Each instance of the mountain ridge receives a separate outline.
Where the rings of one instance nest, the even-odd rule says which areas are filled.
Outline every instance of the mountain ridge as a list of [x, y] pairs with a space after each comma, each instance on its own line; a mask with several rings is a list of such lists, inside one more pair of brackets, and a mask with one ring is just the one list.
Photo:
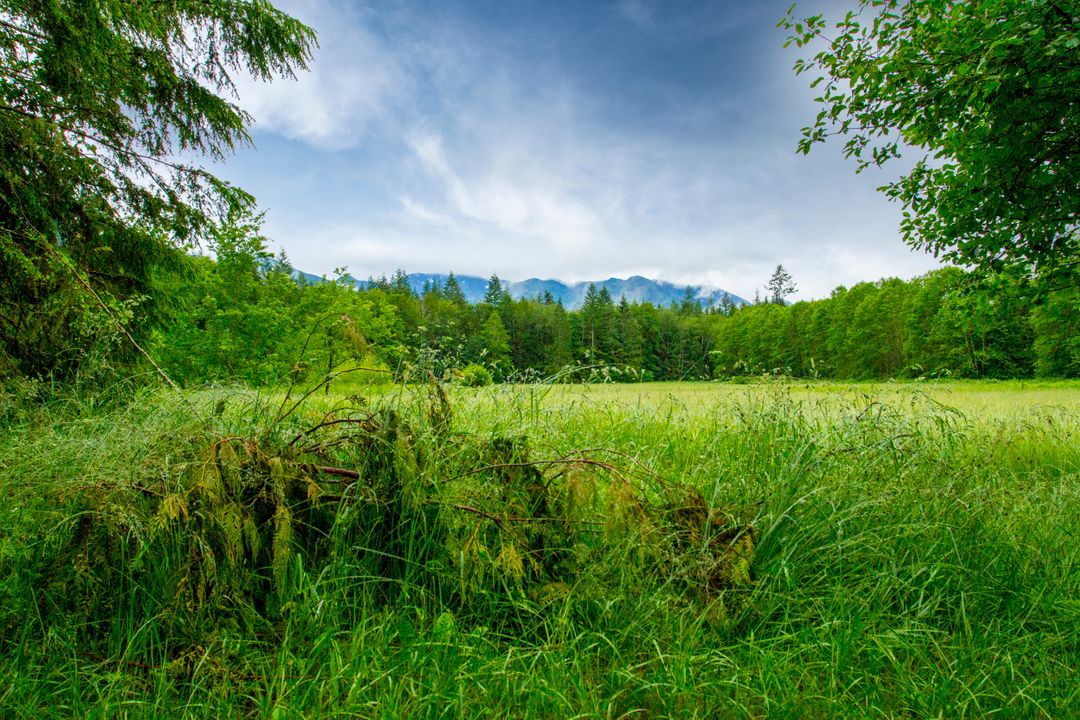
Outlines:
[[[568, 283], [555, 279], [528, 278], [520, 281], [502, 281], [503, 286], [514, 299], [529, 298], [542, 298], [547, 291], [553, 299], [571, 310], [580, 309], [589, 286], [593, 285], [599, 290], [606, 287], [616, 303], [623, 298], [632, 303], [648, 302], [657, 306], [666, 306], [684, 301], [688, 287], [694, 299], [700, 301], [703, 306], [719, 305], [726, 294], [736, 306], [749, 304], [747, 300], [728, 291], [703, 285], [684, 285], [633, 275], [627, 278], [610, 277], [606, 279]], [[483, 299], [489, 280], [478, 276], [454, 274], [455, 279], [469, 303], [477, 303]], [[450, 273], [410, 273], [406, 275], [410, 289], [419, 294], [423, 292], [425, 285], [445, 283]], [[345, 276], [358, 288], [366, 288], [371, 281]], [[298, 270], [297, 275], [315, 283], [324, 278]]]

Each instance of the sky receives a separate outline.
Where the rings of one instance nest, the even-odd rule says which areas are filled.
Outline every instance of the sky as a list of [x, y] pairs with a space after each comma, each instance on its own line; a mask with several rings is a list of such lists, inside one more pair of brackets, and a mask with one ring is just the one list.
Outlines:
[[[813, 91], [790, 70], [799, 51], [783, 48], [785, 32], [775, 27], [791, 0], [476, 0], [472, 2], [381, 0], [276, 0], [274, 4], [315, 28], [320, 42], [309, 71], [269, 84], [238, 78], [238, 100], [254, 118], [252, 146], [240, 150], [214, 171], [253, 193], [267, 214], [264, 229], [273, 249], [284, 249], [295, 267], [320, 275], [343, 267], [357, 277], [405, 272], [449, 272], [515, 280], [538, 276], [572, 282], [634, 275], [724, 289], [747, 298], [764, 286], [777, 264], [783, 264], [799, 285], [794, 300], [826, 297], [834, 287], [884, 277], [912, 277], [938, 266], [932, 257], [905, 247], [899, 235], [900, 208], [874, 190], [899, 170], [855, 172], [837, 145], [819, 146], [807, 157], [794, 152], [801, 130], [817, 114]], [[800, 15], [845, 7], [842, 0], [800, 2]]]

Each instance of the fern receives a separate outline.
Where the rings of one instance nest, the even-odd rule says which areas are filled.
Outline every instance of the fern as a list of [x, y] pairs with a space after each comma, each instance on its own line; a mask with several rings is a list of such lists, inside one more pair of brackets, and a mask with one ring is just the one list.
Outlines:
[[277, 506], [274, 518], [274, 533], [272, 547], [272, 570], [276, 589], [280, 598], [284, 598], [286, 590], [286, 582], [288, 566], [292, 556], [292, 514], [286, 504], [282, 503]]

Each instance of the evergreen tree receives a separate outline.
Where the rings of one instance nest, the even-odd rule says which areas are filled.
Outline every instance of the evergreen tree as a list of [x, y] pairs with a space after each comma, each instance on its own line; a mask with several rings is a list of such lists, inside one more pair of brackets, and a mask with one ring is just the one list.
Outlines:
[[610, 291], [605, 285], [598, 288], [592, 283], [587, 289], [580, 314], [581, 320], [581, 350], [588, 350], [590, 362], [611, 362], [615, 360], [617, 335], [614, 303]]
[[153, 297], [152, 269], [182, 262], [176, 250], [207, 239], [212, 230], [228, 224], [230, 215], [253, 208], [253, 198], [186, 159], [202, 155], [219, 162], [237, 145], [247, 142], [248, 117], [232, 100], [232, 72], [248, 72], [261, 79], [290, 75], [309, 61], [315, 32], [266, 3], [235, 0], [156, 2], [92, 2], [88, 0], [8, 1], [0, 9], [0, 271], [0, 367], [31, 375], [74, 373], [94, 342], [119, 335], [116, 323], [134, 324], [134, 335], [140, 334], [137, 298]]
[[590, 361], [594, 360], [596, 355], [596, 339], [595, 312], [598, 302], [599, 293], [594, 283], [590, 283], [584, 295], [581, 308], [578, 312], [573, 314], [574, 322], [574, 345], [573, 350], [576, 357]]
[[640, 371], [642, 363], [643, 341], [642, 334], [631, 306], [624, 295], [621, 299], [617, 309], [618, 325], [616, 346], [617, 354], [615, 359], [618, 365]]
[[443, 291], [444, 297], [457, 306], [462, 307], [466, 306], [468, 302], [453, 272], [450, 272], [448, 275], [444, 285]]
[[498, 307], [510, 299], [509, 294], [505, 289], [497, 274], [493, 273], [489, 279], [483, 299], [483, 302], [493, 307]]
[[683, 315], [696, 315], [701, 314], [702, 309], [700, 300], [696, 296], [694, 288], [687, 286], [684, 291], [683, 297], [679, 304], [678, 309], [679, 313]]
[[778, 305], [784, 305], [788, 296], [797, 292], [797, 288], [791, 276], [784, 268], [781, 264], [778, 264], [774, 272], [767, 283], [768, 295], [767, 301]]
[[409, 281], [409, 276], [404, 270], [399, 268], [394, 273], [390, 282], [390, 289], [395, 292], [406, 295], [416, 296]]
[[267, 269], [268, 274], [280, 274], [292, 278], [296, 273], [284, 249], [280, 249], [278, 253], [270, 262]]
[[582, 310], [594, 307], [597, 301], [598, 295], [597, 289], [594, 283], [590, 283], [586, 290], [582, 305]]

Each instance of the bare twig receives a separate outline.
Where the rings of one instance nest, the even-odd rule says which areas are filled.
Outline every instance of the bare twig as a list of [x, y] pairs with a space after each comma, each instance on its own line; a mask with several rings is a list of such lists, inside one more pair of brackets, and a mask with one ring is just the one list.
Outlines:
[[290, 442], [287, 447], [291, 447], [297, 442], [307, 436], [321, 429], [340, 424], [361, 424], [370, 423], [374, 416], [370, 415], [365, 418], [346, 418], [327, 421], [318, 424], [307, 430], [296, 435]]
[[643, 474], [657, 482], [661, 488], [666, 489], [670, 488], [670, 481], [662, 475], [653, 470], [626, 452], [611, 448], [601, 447], [585, 448], [568, 453], [562, 457], [568, 459], [576, 455], [584, 455], [592, 453], [606, 453], [618, 456], [626, 460], [639, 469]]

